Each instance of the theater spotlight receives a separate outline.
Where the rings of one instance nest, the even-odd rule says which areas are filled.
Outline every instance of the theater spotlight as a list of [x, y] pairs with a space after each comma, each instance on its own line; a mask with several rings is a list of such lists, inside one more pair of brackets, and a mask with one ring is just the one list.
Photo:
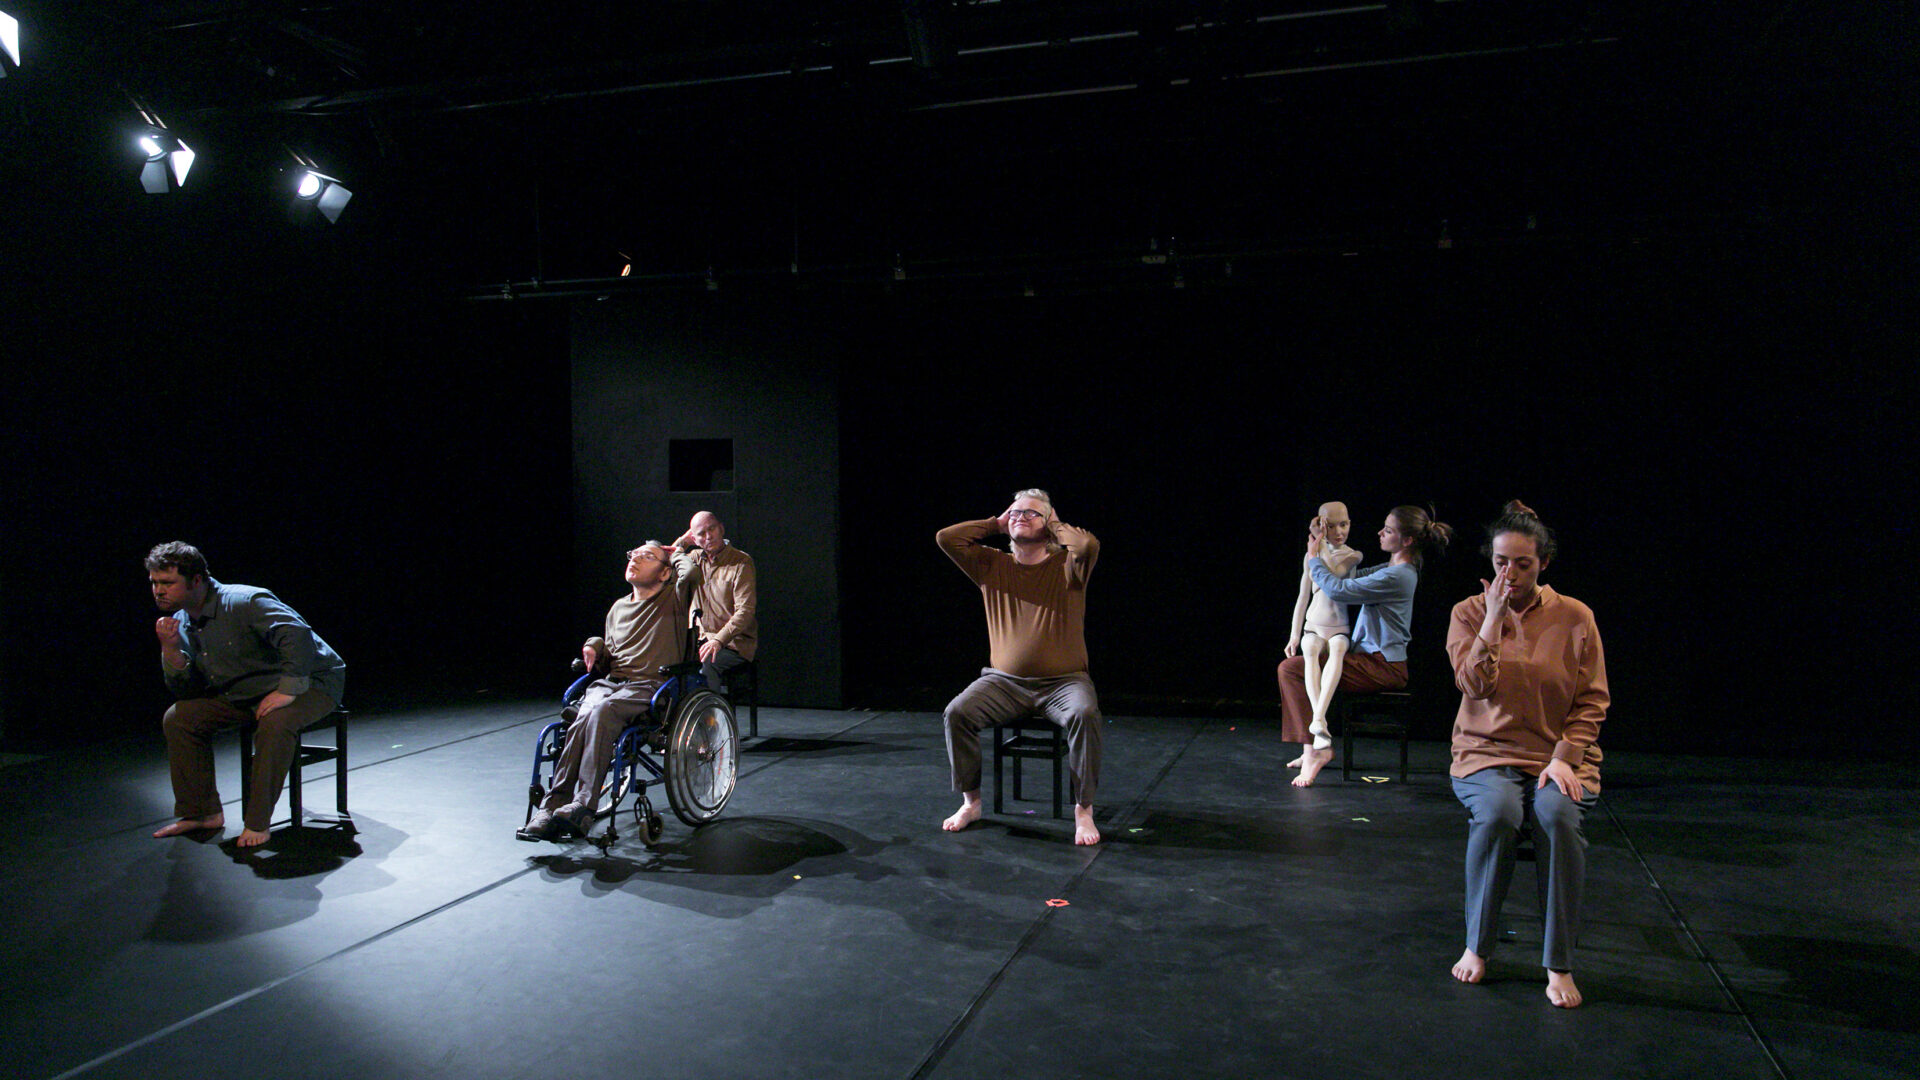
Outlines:
[[16, 19], [4, 12], [0, 12], [0, 77], [4, 77], [21, 66], [19, 39], [19, 25]]
[[162, 128], [154, 126], [136, 138], [136, 144], [146, 157], [140, 176], [143, 189], [150, 194], [164, 194], [184, 186], [195, 157], [194, 152], [182, 141]]
[[329, 223], [335, 224], [353, 194], [336, 179], [310, 167], [306, 167], [299, 173], [296, 185], [296, 194], [298, 198], [313, 204]]

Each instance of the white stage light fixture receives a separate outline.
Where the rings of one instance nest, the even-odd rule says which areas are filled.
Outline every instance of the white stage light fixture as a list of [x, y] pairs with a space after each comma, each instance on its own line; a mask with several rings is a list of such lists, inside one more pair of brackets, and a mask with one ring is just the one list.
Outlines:
[[336, 222], [353, 194], [336, 179], [309, 167], [301, 172], [296, 187], [296, 194], [300, 199], [313, 203], [330, 224]]
[[17, 20], [4, 12], [0, 12], [0, 78], [21, 67], [21, 59], [19, 37], [19, 25]]
[[155, 127], [140, 135], [135, 141], [146, 157], [140, 176], [143, 189], [151, 194], [164, 194], [184, 186], [196, 155], [183, 141], [163, 129]]

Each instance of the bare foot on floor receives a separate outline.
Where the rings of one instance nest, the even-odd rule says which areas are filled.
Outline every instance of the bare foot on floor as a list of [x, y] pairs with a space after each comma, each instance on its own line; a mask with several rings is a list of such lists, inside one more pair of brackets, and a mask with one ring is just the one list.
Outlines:
[[1290, 769], [1297, 769], [1301, 767], [1306, 756], [1304, 752], [1302, 755], [1288, 762], [1285, 766]]
[[1557, 1007], [1571, 1009], [1581, 1005], [1583, 998], [1574, 981], [1571, 972], [1559, 973], [1549, 969], [1547, 973], [1548, 983], [1546, 993], [1548, 1000]]
[[1094, 820], [1093, 810], [1092, 806], [1081, 806], [1075, 805], [1075, 844], [1085, 846], [1099, 844], [1101, 836]]
[[211, 829], [220, 829], [224, 827], [224, 814], [216, 814], [208, 817], [197, 819], [183, 818], [158, 830], [152, 834], [154, 838], [164, 838]]
[[257, 847], [265, 843], [269, 838], [269, 832], [265, 830], [244, 829], [236, 841], [237, 846], [241, 848]]
[[1481, 982], [1485, 974], [1486, 962], [1484, 958], [1475, 953], [1470, 949], [1466, 949], [1451, 970], [1452, 976], [1463, 983], [1476, 984]]
[[1302, 756], [1301, 774], [1292, 781], [1293, 786], [1304, 787], [1312, 786], [1318, 774], [1331, 760], [1333, 753], [1331, 748], [1310, 751]]
[[982, 806], [978, 793], [964, 793], [962, 806], [954, 814], [943, 820], [942, 829], [949, 832], [959, 832], [982, 817]]

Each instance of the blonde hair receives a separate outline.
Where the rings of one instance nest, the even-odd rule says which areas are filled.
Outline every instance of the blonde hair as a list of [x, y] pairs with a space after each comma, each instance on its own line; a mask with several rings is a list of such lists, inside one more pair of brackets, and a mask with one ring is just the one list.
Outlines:
[[1034, 487], [1017, 491], [1013, 497], [1014, 501], [1024, 498], [1030, 498], [1045, 503], [1049, 511], [1057, 516], [1052, 499], [1048, 492], [1043, 489]]

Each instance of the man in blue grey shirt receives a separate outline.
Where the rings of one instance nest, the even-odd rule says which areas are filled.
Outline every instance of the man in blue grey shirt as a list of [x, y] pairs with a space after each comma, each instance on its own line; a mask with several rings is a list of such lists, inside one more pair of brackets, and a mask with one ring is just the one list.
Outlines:
[[163, 718], [178, 820], [154, 833], [156, 838], [225, 827], [225, 820], [215, 781], [211, 737], [218, 730], [257, 721], [254, 758], [239, 847], [253, 847], [266, 842], [270, 820], [298, 745], [298, 732], [336, 710], [343, 688], [345, 666], [337, 654], [294, 611], [265, 589], [220, 583], [208, 575], [205, 557], [191, 544], [172, 542], [153, 547], [145, 562], [156, 605], [163, 614], [156, 623], [163, 677], [177, 700]]

